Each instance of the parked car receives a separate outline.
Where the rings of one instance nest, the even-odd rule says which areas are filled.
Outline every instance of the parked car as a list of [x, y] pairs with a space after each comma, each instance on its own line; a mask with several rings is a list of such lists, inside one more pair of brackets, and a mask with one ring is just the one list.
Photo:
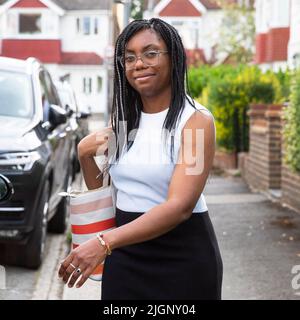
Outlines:
[[72, 162], [75, 150], [75, 135], [71, 128], [70, 119], [72, 112], [64, 109], [50, 75], [43, 65], [37, 60], [33, 58], [22, 60], [0, 57], [0, 171], [10, 182], [15, 191], [8, 200], [0, 203], [0, 262], [10, 263], [31, 268], [38, 268], [43, 260], [47, 230], [59, 233], [64, 233], [67, 225], [68, 213], [68, 199], [57, 194], [62, 191], [68, 190], [72, 180]]
[[10, 198], [14, 192], [14, 190], [11, 183], [6, 177], [1, 174], [0, 175], [0, 202], [6, 201], [6, 200], [10, 199]]
[[85, 136], [89, 134], [88, 118], [90, 117], [91, 113], [87, 110], [85, 110], [81, 107], [79, 107], [77, 101], [75, 93], [73, 89], [69, 83], [65, 81], [64, 82], [60, 81], [55, 81], [54, 83], [56, 87], [62, 103], [66, 110], [71, 110], [73, 114], [70, 119], [70, 123], [73, 131], [74, 131], [76, 136], [75, 139], [76, 152], [73, 161], [73, 180], [75, 179], [75, 175], [80, 171], [80, 164], [78, 159], [77, 146], [80, 140], [84, 138]]

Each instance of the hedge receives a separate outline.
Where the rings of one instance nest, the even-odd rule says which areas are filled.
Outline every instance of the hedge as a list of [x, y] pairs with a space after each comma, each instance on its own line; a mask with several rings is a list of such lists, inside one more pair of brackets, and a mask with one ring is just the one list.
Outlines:
[[300, 70], [296, 72], [294, 77], [292, 80], [290, 99], [290, 103], [288, 107], [284, 111], [284, 115], [285, 123], [283, 131], [284, 139], [285, 151], [284, 162], [293, 170], [291, 171], [300, 172]]
[[247, 113], [250, 103], [279, 103], [284, 102], [287, 98], [288, 93], [287, 84], [290, 78], [283, 73], [277, 75], [272, 72], [263, 73], [257, 66], [252, 66], [240, 65], [235, 67], [227, 65], [216, 67], [201, 67], [197, 69], [191, 69], [189, 73], [189, 86], [191, 90], [191, 94], [198, 101], [212, 111], [215, 118], [217, 133], [217, 144], [219, 149], [236, 152], [244, 151], [248, 151], [249, 145], [249, 120]]

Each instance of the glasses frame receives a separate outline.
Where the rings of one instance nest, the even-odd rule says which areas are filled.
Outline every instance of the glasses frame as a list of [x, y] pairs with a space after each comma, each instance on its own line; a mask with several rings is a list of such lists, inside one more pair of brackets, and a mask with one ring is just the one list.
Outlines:
[[[125, 60], [123, 63], [123, 57], [119, 56], [118, 59], [120, 63], [122, 66], [126, 71], [135, 69], [135, 66], [138, 60], [140, 59], [143, 63], [145, 65], [149, 67], [151, 66], [155, 66], [159, 64], [160, 55], [164, 53], [168, 53], [168, 51], [164, 50], [149, 50], [138, 56], [134, 55], [136, 59], [133, 65], [133, 67], [127, 68], [126, 65]], [[143, 58], [144, 54], [149, 52], [154, 52], [158, 54], [158, 59], [156, 64], [152, 64], [150, 65], [144, 62]]]

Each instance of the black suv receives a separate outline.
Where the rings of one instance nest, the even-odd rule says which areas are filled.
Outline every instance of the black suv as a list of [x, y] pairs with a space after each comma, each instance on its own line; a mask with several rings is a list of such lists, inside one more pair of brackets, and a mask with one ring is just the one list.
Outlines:
[[67, 225], [68, 213], [69, 206], [67, 197], [60, 197], [58, 193], [69, 189], [72, 179], [72, 165], [76, 150], [75, 142], [76, 134], [69, 123], [73, 110], [66, 110], [62, 105], [50, 75], [40, 62], [32, 57], [24, 61], [20, 60], [0, 57], [0, 174], [4, 175], [12, 185], [14, 192], [11, 198], [0, 204], [0, 263], [10, 263], [31, 268], [38, 268], [42, 262], [45, 245], [47, 230], [58, 233], [64, 233]]

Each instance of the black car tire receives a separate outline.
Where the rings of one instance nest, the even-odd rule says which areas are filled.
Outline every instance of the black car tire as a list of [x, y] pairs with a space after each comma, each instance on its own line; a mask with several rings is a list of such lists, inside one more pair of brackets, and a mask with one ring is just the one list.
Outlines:
[[50, 187], [49, 181], [46, 181], [43, 190], [39, 204], [38, 209], [36, 213], [37, 214], [35, 226], [26, 244], [18, 246], [19, 254], [20, 259], [18, 265], [33, 269], [39, 268], [42, 262], [44, 256], [47, 233], [47, 224], [49, 207]]
[[[69, 208], [70, 202], [69, 197], [62, 197], [62, 198], [57, 207], [56, 213], [55, 214], [49, 222], [48, 225], [48, 231], [57, 234], [62, 234], [66, 231], [68, 224], [69, 212]], [[66, 176], [65, 189], [63, 190], [67, 190], [72, 181], [72, 166], [69, 167], [67, 178]]]

